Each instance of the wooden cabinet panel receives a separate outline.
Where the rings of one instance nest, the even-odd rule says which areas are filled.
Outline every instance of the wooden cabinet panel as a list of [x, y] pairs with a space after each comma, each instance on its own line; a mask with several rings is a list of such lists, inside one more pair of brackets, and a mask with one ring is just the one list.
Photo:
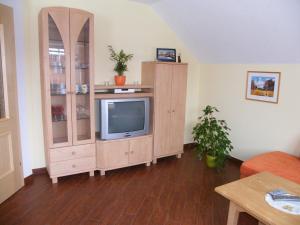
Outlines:
[[[42, 92], [43, 120], [47, 166], [51, 175], [53, 183], [57, 183], [57, 177], [75, 173], [89, 171], [91, 176], [95, 167], [95, 145], [94, 112], [94, 93], [93, 89], [94, 81], [94, 27], [94, 18], [91, 13], [81, 10], [62, 7], [49, 7], [41, 9], [39, 17], [40, 53], [41, 79]], [[78, 164], [71, 164], [74, 159]], [[90, 163], [92, 157], [94, 162]]]
[[169, 133], [171, 118], [170, 116], [171, 112], [171, 98], [172, 76], [172, 69], [173, 71], [172, 65], [166, 64], [157, 64], [156, 68], [155, 81], [155, 97], [154, 101], [155, 101], [154, 105], [155, 109], [154, 120], [154, 155], [161, 155], [168, 154], [170, 151], [169, 137]]
[[187, 65], [175, 65], [173, 71], [172, 87], [171, 110], [170, 136], [170, 144], [171, 148], [170, 151], [176, 153], [183, 152], [184, 137], [185, 117], [186, 94], [187, 76]]
[[147, 136], [133, 137], [124, 139], [105, 141], [100, 140], [96, 142], [97, 144], [96, 152], [97, 160], [97, 169], [101, 170], [101, 175], [105, 175], [105, 171], [144, 163], [149, 166], [152, 159], [152, 149], [153, 139], [152, 135], [145, 135]]
[[129, 149], [129, 144], [128, 140], [124, 139], [120, 139], [122, 140], [106, 141], [102, 141], [98, 142], [97, 147], [97, 167], [102, 168], [115, 168], [122, 167], [128, 165]]
[[129, 145], [130, 145], [129, 152], [129, 164], [136, 164], [144, 162], [148, 162], [152, 160], [152, 136], [147, 136], [145, 137], [141, 137], [134, 139], [130, 140]]
[[49, 161], [51, 162], [55, 162], [69, 160], [79, 158], [90, 157], [94, 157], [95, 155], [95, 144], [91, 144], [89, 145], [85, 145], [68, 147], [52, 149], [50, 149], [49, 154]]
[[159, 62], [144, 62], [142, 66], [142, 84], [150, 84], [154, 83], [154, 120], [153, 135], [154, 139], [153, 146], [153, 162], [155, 163], [157, 158], [178, 154], [178, 158], [183, 151], [184, 136], [185, 114], [186, 93], [187, 77], [187, 63]]

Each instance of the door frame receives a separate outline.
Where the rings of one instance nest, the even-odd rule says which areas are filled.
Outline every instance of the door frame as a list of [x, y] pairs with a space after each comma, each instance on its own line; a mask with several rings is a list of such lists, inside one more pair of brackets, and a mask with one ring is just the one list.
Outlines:
[[5, 118], [0, 120], [0, 137], [6, 136], [7, 140], [7, 144], [11, 161], [10, 163], [10, 167], [7, 172], [2, 174], [0, 183], [3, 185], [0, 189], [0, 203], [4, 201], [24, 186], [24, 179], [22, 163], [22, 159], [20, 135], [20, 129], [19, 112], [17, 83], [16, 62], [15, 36], [13, 8], [2, 4], [0, 4], [0, 24], [2, 24], [1, 29], [0, 27], [2, 37], [1, 38], [1, 61], [4, 65], [2, 69], [4, 79], [3, 80], [5, 92], [4, 95], [6, 111]]

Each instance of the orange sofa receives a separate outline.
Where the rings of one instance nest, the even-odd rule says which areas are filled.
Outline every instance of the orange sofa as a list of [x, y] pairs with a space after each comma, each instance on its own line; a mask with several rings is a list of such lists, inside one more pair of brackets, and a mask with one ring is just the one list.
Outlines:
[[273, 151], [256, 156], [250, 159], [243, 162], [240, 168], [240, 176], [241, 178], [253, 175], [260, 172], [267, 171], [277, 175], [295, 182], [300, 184], [300, 158], [291, 155], [283, 152], [277, 151]]

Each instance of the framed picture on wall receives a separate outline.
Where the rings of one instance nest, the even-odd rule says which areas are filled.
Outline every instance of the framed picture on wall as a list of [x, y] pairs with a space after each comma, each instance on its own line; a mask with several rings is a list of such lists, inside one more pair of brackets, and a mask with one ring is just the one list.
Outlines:
[[158, 61], [172, 62], [176, 62], [176, 49], [164, 48], [157, 48], [156, 57]]
[[247, 75], [247, 76], [246, 99], [251, 100], [261, 101], [273, 103], [278, 103], [280, 80], [281, 73], [279, 72], [269, 72], [253, 71], [249, 71], [248, 70]]

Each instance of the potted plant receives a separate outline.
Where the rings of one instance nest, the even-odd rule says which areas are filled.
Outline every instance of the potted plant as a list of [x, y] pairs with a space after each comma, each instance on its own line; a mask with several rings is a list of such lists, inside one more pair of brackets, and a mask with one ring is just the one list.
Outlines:
[[199, 158], [206, 157], [206, 162], [208, 167], [213, 168], [220, 168], [224, 166], [225, 161], [233, 147], [229, 138], [229, 134], [228, 132], [230, 129], [224, 120], [218, 120], [212, 115], [216, 112], [219, 112], [217, 108], [207, 105], [203, 111], [203, 115], [199, 117], [199, 122], [195, 126], [192, 133], [194, 140], [197, 144], [196, 150]]
[[113, 49], [111, 45], [108, 46], [110, 53], [110, 60], [114, 61], [115, 63], [114, 71], [118, 73], [114, 77], [116, 85], [121, 86], [123, 86], [124, 85], [126, 80], [126, 76], [124, 76], [124, 72], [129, 70], [128, 69], [127, 66], [127, 62], [133, 58], [133, 54], [128, 54], [128, 55], [122, 50], [118, 53]]

